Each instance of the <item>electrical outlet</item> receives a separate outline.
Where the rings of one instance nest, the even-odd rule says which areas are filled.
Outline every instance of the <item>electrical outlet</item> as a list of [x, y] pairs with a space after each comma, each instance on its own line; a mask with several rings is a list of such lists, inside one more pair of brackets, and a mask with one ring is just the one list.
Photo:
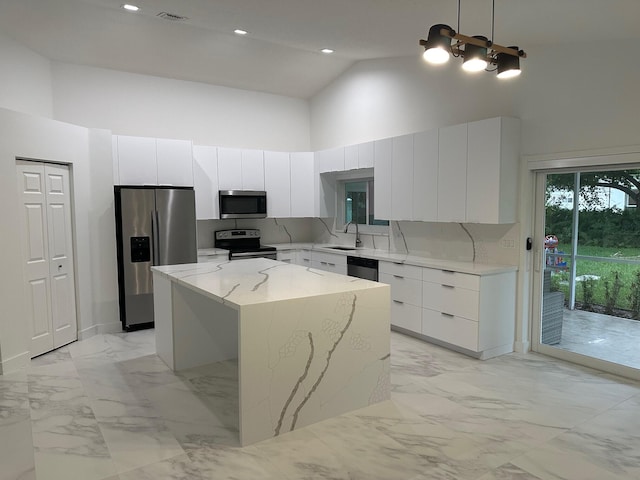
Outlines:
[[513, 239], [503, 239], [502, 242], [502, 246], [503, 248], [514, 249], [515, 247], [515, 240]]

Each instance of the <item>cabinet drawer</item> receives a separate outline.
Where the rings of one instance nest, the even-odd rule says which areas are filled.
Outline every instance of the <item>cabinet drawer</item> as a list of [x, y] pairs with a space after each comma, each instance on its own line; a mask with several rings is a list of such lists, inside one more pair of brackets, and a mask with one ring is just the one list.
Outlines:
[[379, 264], [379, 272], [382, 273], [415, 279], [422, 280], [422, 267], [421, 267], [399, 263], [380, 261]]
[[311, 256], [312, 261], [317, 262], [323, 262], [334, 265], [342, 265], [346, 266], [347, 262], [346, 256], [342, 255], [333, 254], [329, 253], [312, 251]]
[[441, 312], [466, 318], [471, 320], [478, 321], [479, 299], [479, 292], [462, 288], [428, 282], [423, 282], [423, 307], [435, 310]]
[[428, 282], [439, 284], [465, 288], [471, 290], [479, 291], [480, 287], [480, 276], [468, 274], [442, 269], [424, 268], [422, 271], [422, 280]]
[[297, 251], [293, 251], [289, 250], [291, 251], [278, 251], [277, 254], [277, 260], [283, 262], [296, 264], [297, 255]]
[[421, 322], [422, 312], [420, 307], [406, 303], [400, 303], [396, 301], [391, 301], [391, 324], [394, 326], [400, 327], [416, 333], [421, 333]]
[[456, 316], [448, 315], [441, 312], [428, 309], [422, 309], [422, 334], [436, 339], [474, 351], [478, 352], [478, 323], [467, 319]]
[[346, 265], [338, 265], [329, 262], [312, 260], [311, 266], [316, 269], [339, 274], [343, 275], [347, 275], [347, 269]]
[[422, 281], [410, 278], [381, 273], [379, 276], [379, 281], [391, 285], [391, 299], [402, 302], [421, 307], [422, 305]]

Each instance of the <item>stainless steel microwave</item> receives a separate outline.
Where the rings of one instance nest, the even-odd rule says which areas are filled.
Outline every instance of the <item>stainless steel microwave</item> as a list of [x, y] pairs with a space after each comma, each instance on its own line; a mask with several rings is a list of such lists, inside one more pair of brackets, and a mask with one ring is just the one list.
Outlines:
[[235, 190], [219, 190], [219, 210], [221, 219], [256, 218], [266, 218], [267, 214], [267, 206], [266, 191]]

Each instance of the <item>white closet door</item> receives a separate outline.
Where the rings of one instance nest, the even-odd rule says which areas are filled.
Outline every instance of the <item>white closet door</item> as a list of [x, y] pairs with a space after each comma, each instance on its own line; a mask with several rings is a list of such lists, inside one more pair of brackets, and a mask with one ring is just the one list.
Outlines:
[[17, 161], [17, 178], [21, 204], [21, 217], [23, 245], [23, 264], [26, 305], [26, 318], [31, 336], [31, 356], [34, 357], [77, 339], [77, 322], [76, 318], [71, 231], [69, 180], [67, 167], [45, 165], [41, 163], [22, 161]]
[[50, 266], [51, 304], [54, 344], [54, 349], [77, 339], [77, 331], [73, 263], [73, 251], [71, 217], [71, 201], [69, 175], [68, 166], [46, 164], [45, 169], [48, 231]]

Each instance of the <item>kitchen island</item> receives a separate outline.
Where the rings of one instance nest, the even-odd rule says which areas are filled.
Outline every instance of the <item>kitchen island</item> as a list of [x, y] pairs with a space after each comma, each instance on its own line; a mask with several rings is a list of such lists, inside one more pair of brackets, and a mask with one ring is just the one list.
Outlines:
[[237, 358], [238, 410], [239, 443], [246, 445], [372, 404], [389, 399], [390, 293], [388, 285], [260, 258], [230, 262], [226, 260], [195, 264], [153, 267], [156, 346], [158, 355], [172, 370], [182, 370]]

